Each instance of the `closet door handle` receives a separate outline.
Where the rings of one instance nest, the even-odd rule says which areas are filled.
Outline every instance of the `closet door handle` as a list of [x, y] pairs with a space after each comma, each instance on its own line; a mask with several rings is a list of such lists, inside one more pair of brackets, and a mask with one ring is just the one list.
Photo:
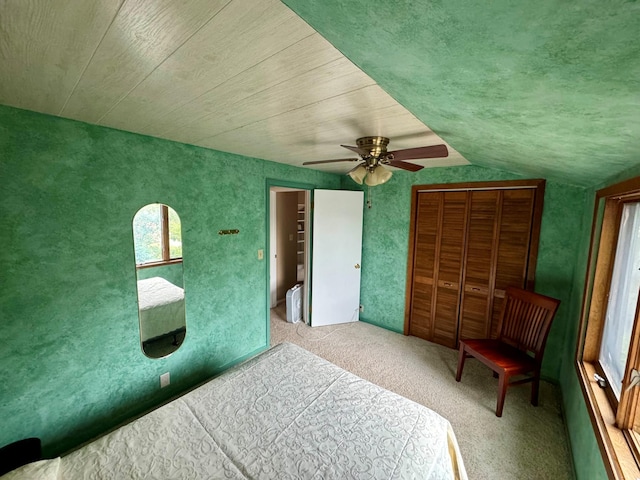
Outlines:
[[360, 267], [361, 269], [360, 264], [356, 264], [355, 267], [355, 269], [360, 269]]

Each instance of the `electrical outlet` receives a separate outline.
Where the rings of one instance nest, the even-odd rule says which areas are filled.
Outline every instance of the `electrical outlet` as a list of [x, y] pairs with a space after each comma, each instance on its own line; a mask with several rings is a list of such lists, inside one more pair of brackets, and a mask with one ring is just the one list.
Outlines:
[[169, 385], [170, 383], [170, 374], [171, 373], [167, 372], [161, 375], [160, 376], [160, 387], [163, 388]]
[[361, 304], [359, 307], [359, 311], [362, 312], [364, 312], [364, 305]]
[[264, 257], [264, 253], [263, 249], [259, 249], [257, 253], [258, 260], [262, 260]]

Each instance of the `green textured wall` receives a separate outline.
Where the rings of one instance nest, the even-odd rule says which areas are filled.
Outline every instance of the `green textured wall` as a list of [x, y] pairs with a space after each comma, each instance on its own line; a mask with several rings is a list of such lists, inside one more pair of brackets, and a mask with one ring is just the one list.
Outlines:
[[575, 212], [582, 214], [583, 232], [581, 236], [574, 239], [578, 247], [579, 251], [574, 273], [573, 288], [574, 293], [570, 302], [571, 318], [576, 319], [567, 325], [564, 354], [562, 359], [560, 381], [562, 389], [566, 426], [570, 436], [577, 478], [593, 480], [608, 478], [587, 409], [576, 371], [575, 357], [578, 338], [579, 323], [583, 299], [583, 295], [589, 251], [595, 194], [595, 190], [585, 192], [586, 201], [582, 212]]
[[[46, 455], [56, 455], [206, 378], [233, 363], [266, 347], [266, 262], [257, 260], [257, 250], [266, 247], [265, 227], [266, 179], [281, 178], [327, 188], [339, 188], [339, 176], [189, 146], [0, 106], [0, 230], [2, 286], [0, 290], [0, 363], [2, 370], [0, 385], [0, 445], [28, 436], [42, 437]], [[188, 335], [182, 347], [167, 359], [151, 360], [140, 351], [131, 220], [138, 208], [152, 202], [167, 203], [179, 213], [182, 223]], [[159, 374], [171, 371], [171, 386], [159, 391]], [[217, 230], [239, 228], [240, 235], [218, 236]]]

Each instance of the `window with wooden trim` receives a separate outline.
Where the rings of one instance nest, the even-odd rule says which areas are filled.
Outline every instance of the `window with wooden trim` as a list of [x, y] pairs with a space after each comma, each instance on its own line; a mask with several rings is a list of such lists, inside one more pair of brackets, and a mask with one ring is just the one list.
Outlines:
[[163, 204], [150, 204], [141, 208], [136, 214], [133, 220], [133, 226], [136, 266], [140, 268], [180, 262], [182, 258], [182, 246], [180, 218], [172, 208]]
[[638, 405], [640, 396], [640, 177], [597, 191], [588, 268], [583, 307], [581, 334], [578, 347], [578, 374], [609, 475], [615, 479], [640, 478], [640, 409]]

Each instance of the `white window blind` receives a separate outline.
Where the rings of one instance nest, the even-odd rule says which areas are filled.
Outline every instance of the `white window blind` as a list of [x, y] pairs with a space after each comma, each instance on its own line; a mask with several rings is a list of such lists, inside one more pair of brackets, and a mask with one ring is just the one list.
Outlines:
[[601, 365], [611, 384], [612, 389], [619, 400], [620, 396], [622, 381], [624, 375], [640, 286], [640, 203], [627, 203], [623, 208], [612, 278], [599, 359]]

